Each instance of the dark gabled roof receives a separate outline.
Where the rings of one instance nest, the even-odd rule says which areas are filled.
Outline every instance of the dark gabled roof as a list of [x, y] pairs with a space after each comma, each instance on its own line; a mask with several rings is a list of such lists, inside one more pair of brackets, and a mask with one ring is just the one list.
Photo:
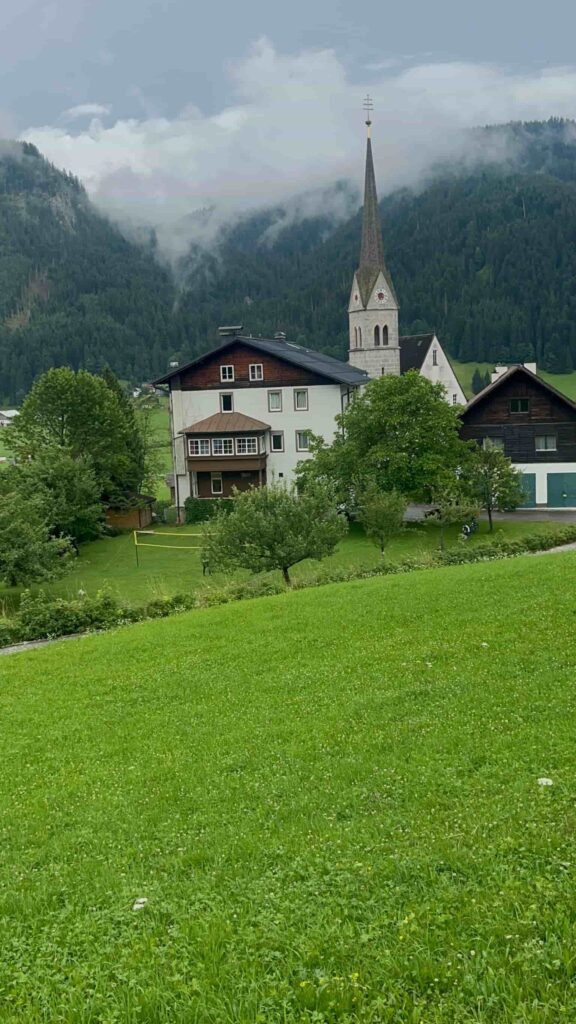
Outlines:
[[342, 384], [355, 387], [365, 383], [370, 379], [367, 373], [342, 361], [307, 348], [283, 340], [258, 338], [237, 335], [229, 338], [224, 343], [183, 366], [175, 369], [153, 382], [154, 386], [165, 383], [215, 355], [238, 343], [245, 344], [256, 350], [270, 355]]
[[400, 337], [400, 363], [401, 373], [405, 373], [410, 370], [420, 370], [431, 343], [435, 337], [434, 333]]
[[572, 410], [576, 411], [576, 404], [564, 394], [521, 364], [515, 364], [510, 367], [495, 380], [488, 385], [468, 402], [463, 411], [462, 416], [465, 417], [467, 412], [493, 393], [504, 383], [517, 373], [521, 373], [537, 384], [544, 390], [552, 394], [558, 399], [562, 400]]
[[268, 424], [238, 412], [216, 413], [181, 430], [181, 434], [223, 434], [243, 432], [261, 432], [271, 429]]

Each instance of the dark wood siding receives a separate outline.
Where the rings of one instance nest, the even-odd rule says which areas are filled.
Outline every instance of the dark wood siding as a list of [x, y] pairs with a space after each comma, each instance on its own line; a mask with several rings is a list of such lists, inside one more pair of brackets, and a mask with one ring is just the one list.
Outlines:
[[[485, 437], [503, 440], [505, 453], [512, 461], [519, 463], [576, 462], [576, 410], [526, 373], [520, 372], [514, 374], [482, 399], [463, 412], [461, 436], [466, 440], [473, 439], [481, 442]], [[555, 434], [557, 441], [556, 451], [536, 452], [535, 437], [544, 434]], [[511, 401], [518, 398], [529, 400], [529, 411], [521, 413], [511, 412]]]
[[[305, 386], [334, 383], [319, 375], [253, 349], [246, 345], [238, 343], [223, 352], [211, 355], [202, 363], [184, 372], [172, 382], [173, 389], [191, 390], [249, 388], [270, 388], [286, 386]], [[249, 366], [254, 363], [263, 365], [263, 381], [249, 381]], [[233, 382], [220, 380], [220, 369], [221, 365], [233, 365], [235, 378]]]

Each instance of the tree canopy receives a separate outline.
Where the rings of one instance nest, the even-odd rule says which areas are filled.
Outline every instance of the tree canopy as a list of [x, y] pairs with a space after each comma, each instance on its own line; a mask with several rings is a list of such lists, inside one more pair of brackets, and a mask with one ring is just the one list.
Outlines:
[[327, 447], [321, 439], [313, 438], [311, 447], [313, 458], [299, 465], [299, 476], [303, 487], [312, 479], [330, 481], [337, 491], [340, 500], [352, 506], [368, 483], [372, 483], [381, 491], [396, 491], [408, 500], [428, 501], [439, 478], [452, 469], [454, 473], [467, 457], [469, 445], [460, 440], [458, 410], [446, 402], [442, 386], [431, 382], [416, 372], [412, 371], [401, 376], [384, 376], [370, 382], [337, 419], [340, 429], [331, 445]]
[[67, 453], [72, 459], [90, 459], [102, 500], [113, 504], [128, 500], [139, 491], [145, 471], [144, 458], [135, 417], [118, 391], [117, 387], [101, 377], [82, 370], [76, 372], [66, 367], [50, 369], [37, 379], [22, 406], [20, 414], [6, 431], [8, 442], [19, 461], [43, 459], [51, 452]]
[[328, 487], [313, 483], [303, 494], [281, 485], [253, 489], [235, 493], [233, 509], [229, 511], [222, 505], [215, 516], [205, 527], [203, 557], [211, 568], [242, 567], [254, 573], [281, 569], [285, 582], [290, 583], [289, 568], [306, 559], [321, 559], [332, 552], [348, 528], [345, 517], [338, 513], [333, 495]]

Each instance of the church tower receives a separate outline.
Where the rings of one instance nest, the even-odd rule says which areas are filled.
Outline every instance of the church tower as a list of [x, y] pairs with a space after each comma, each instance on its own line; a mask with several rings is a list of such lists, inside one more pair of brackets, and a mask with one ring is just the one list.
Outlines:
[[367, 372], [371, 378], [387, 374], [400, 375], [399, 318], [399, 308], [393, 284], [385, 262], [371, 143], [371, 99], [367, 97], [364, 105], [367, 116], [367, 142], [360, 264], [354, 276], [349, 305], [349, 363]]

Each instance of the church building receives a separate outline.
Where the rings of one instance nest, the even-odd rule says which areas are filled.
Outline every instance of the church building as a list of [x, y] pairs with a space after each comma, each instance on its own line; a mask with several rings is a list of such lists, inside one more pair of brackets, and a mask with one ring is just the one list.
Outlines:
[[387, 374], [399, 375], [410, 370], [417, 370], [430, 381], [442, 383], [445, 390], [446, 400], [452, 404], [466, 404], [466, 399], [449, 359], [434, 333], [403, 337], [399, 335], [399, 305], [393, 282], [385, 261], [371, 142], [371, 120], [368, 112], [367, 127], [367, 142], [361, 248], [359, 267], [354, 275], [348, 308], [349, 320], [349, 363], [363, 370], [372, 378]]
[[220, 345], [184, 366], [175, 366], [154, 384], [169, 389], [173, 464], [172, 498], [180, 510], [187, 498], [231, 497], [233, 490], [293, 481], [297, 464], [309, 456], [309, 434], [320, 435], [330, 444], [337, 430], [336, 417], [372, 378], [414, 370], [444, 386], [446, 400], [452, 404], [466, 404], [464, 395], [448, 359], [435, 334], [399, 337], [399, 306], [391, 277], [385, 262], [368, 120], [368, 131], [360, 264], [354, 276], [348, 312], [350, 340], [349, 361], [345, 362], [295, 344], [280, 333], [269, 339], [244, 334], [242, 327], [220, 328]]

